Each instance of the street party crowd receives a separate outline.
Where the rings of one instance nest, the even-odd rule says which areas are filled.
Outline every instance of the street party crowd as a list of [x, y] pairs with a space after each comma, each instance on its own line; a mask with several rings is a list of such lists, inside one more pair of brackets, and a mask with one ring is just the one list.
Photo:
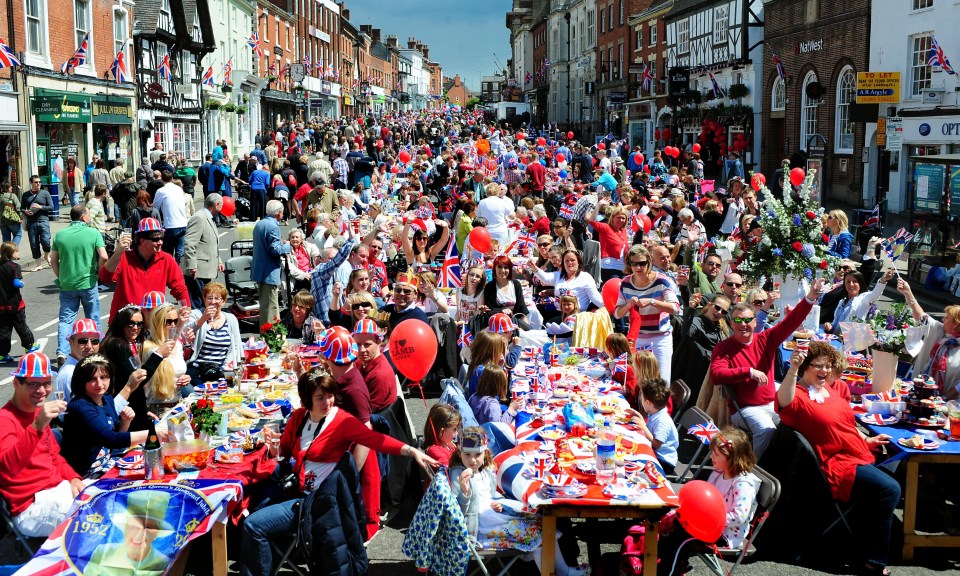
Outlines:
[[[709, 437], [710, 479], [726, 505], [722, 529], [707, 543], [742, 549], [752, 525], [760, 481], [750, 470], [773, 455], [778, 426], [793, 427], [813, 446], [833, 500], [867, 502], [852, 513], [852, 565], [865, 574], [889, 574], [892, 523], [902, 490], [896, 478], [874, 464], [890, 437], [867, 435], [855, 425], [848, 368], [888, 332], [897, 332], [921, 387], [932, 381], [937, 399], [954, 400], [960, 387], [960, 306], [948, 306], [939, 321], [925, 312], [892, 264], [908, 240], [881, 237], [877, 221], [854, 241], [845, 212], [820, 208], [804, 170], [784, 165], [774, 176], [746, 173], [736, 151], [720, 162], [727, 181], [708, 180], [698, 146], [658, 149], [651, 158], [611, 137], [589, 143], [555, 130], [517, 129], [487, 120], [482, 113], [450, 108], [440, 111], [281, 123], [246, 152], [219, 142], [199, 167], [157, 147], [134, 173], [107, 169], [101, 159], [85, 172], [70, 162], [60, 190], [43, 190], [36, 176], [23, 196], [4, 190], [4, 240], [0, 252], [0, 357], [12, 363], [10, 339], [15, 328], [25, 351], [15, 366], [13, 399], [0, 410], [0, 492], [17, 529], [29, 537], [47, 537], [66, 518], [75, 497], [109, 467], [113, 456], [144, 443], [155, 420], [234, 370], [239, 382], [252, 333], [264, 338], [278, 335], [320, 351], [314, 366], [287, 347], [282, 361], [295, 375], [296, 406], [279, 431], [263, 430], [269, 456], [292, 461], [292, 491], [274, 475], [254, 485], [242, 525], [242, 574], [270, 575], [277, 559], [269, 541], [289, 535], [300, 501], [320, 487], [351, 451], [363, 504], [358, 527], [371, 539], [389, 513], [379, 461], [408, 457], [427, 470], [442, 466], [473, 541], [499, 529], [528, 544], [531, 534], [507, 530], [490, 443], [491, 423], [520, 439], [530, 402], [516, 390], [523, 358], [587, 350], [607, 371], [626, 403], [623, 416], [669, 478], [682, 465], [677, 421], [683, 409], [701, 405], [719, 425]], [[19, 226], [7, 226], [7, 204], [20, 214], [36, 268], [51, 265], [60, 291], [59, 333], [56, 356], [30, 350], [34, 340], [24, 312], [30, 301], [19, 262]], [[380, 431], [379, 416], [394, 405], [453, 378], [465, 401], [432, 405], [421, 441]], [[218, 238], [222, 227], [252, 227], [247, 277], [227, 275]], [[683, 513], [660, 529], [661, 570], [686, 571], [692, 549], [677, 553], [688, 535]], [[50, 238], [51, 191], [70, 205], [70, 224]], [[558, 551], [556, 573], [580, 575], [590, 569]], [[395, 350], [421, 345], [425, 326], [435, 353], [397, 358]], [[903, 295], [905, 307], [877, 309], [884, 292]], [[684, 407], [671, 390], [678, 379], [689, 387], [692, 401]], [[99, 310], [100, 290], [114, 291], [109, 313]], [[539, 548], [523, 547], [539, 562]]]

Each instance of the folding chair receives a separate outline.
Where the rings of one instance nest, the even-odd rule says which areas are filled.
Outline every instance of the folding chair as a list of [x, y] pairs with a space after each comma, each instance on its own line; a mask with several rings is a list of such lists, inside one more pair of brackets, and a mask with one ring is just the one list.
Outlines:
[[690, 388], [681, 378], [673, 381], [670, 387], [671, 395], [673, 399], [673, 420], [675, 424], [679, 422], [686, 406], [690, 399], [691, 393]]
[[16, 525], [8, 504], [5, 498], [0, 498], [0, 517], [2, 517], [3, 524], [9, 533], [14, 537], [16, 546], [28, 558], [34, 556], [45, 538], [37, 538], [33, 539], [38, 545], [31, 544], [31, 538], [20, 532]]
[[276, 542], [270, 539], [270, 546], [275, 557], [280, 557], [270, 576], [277, 576], [281, 570], [286, 569], [292, 571], [298, 576], [310, 576], [308, 571], [296, 562], [300, 559], [299, 550], [300, 549], [299, 538], [296, 536], [299, 522], [299, 508], [303, 502], [295, 502], [293, 511], [294, 515], [293, 537], [282, 547]]
[[684, 412], [677, 425], [678, 432], [680, 436], [681, 447], [695, 442], [696, 447], [688, 462], [678, 464], [673, 475], [668, 478], [672, 481], [678, 483], [682, 483], [697, 477], [704, 467], [710, 452], [708, 444], [704, 444], [698, 436], [690, 434], [687, 430], [696, 425], [702, 425], [713, 424], [713, 420], [700, 408], [693, 406]]
[[698, 554], [708, 568], [718, 576], [731, 576], [744, 559], [753, 555], [756, 551], [753, 543], [780, 497], [781, 487], [779, 481], [761, 468], [755, 466], [753, 472], [761, 481], [757, 496], [757, 509], [751, 521], [749, 533], [743, 549], [727, 548], [718, 548], [720, 558], [735, 560], [733, 564], [726, 573], [720, 563], [717, 555]]
[[[853, 536], [854, 532], [848, 522], [847, 517], [855, 506], [855, 503], [842, 503], [831, 497], [829, 499], [832, 504], [837, 516], [823, 531], [821, 535], [824, 536], [833, 530], [838, 524], [842, 524], [849, 536]], [[793, 432], [800, 449], [809, 454], [813, 461], [820, 463], [818, 456], [806, 438], [800, 432], [790, 428]], [[816, 467], [817, 474], [822, 481], [825, 491], [829, 494], [829, 484], [820, 466]]]
[[[736, 414], [740, 415], [742, 421], [746, 423], [746, 419], [742, 415], [742, 410], [737, 401], [734, 390], [729, 386], [723, 385], [721, 388], [721, 393], [728, 403], [734, 407]], [[744, 431], [752, 441], [752, 433], [749, 428], [740, 426], [735, 423], [731, 417], [731, 424]]]

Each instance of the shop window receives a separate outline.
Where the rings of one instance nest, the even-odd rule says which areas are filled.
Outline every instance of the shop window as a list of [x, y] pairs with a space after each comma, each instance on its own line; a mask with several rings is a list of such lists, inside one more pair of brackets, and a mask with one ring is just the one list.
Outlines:
[[807, 73], [801, 88], [801, 95], [800, 142], [801, 149], [806, 150], [808, 138], [817, 133], [817, 117], [820, 101], [811, 99], [807, 95], [807, 87], [817, 81], [817, 75], [812, 71]]
[[784, 80], [778, 77], [774, 82], [773, 88], [771, 92], [771, 112], [781, 112], [785, 111], [786, 103], [786, 97], [785, 84]]
[[840, 73], [837, 84], [836, 105], [835, 152], [840, 153], [852, 154], [854, 146], [854, 125], [850, 117], [850, 105], [855, 101], [856, 85], [856, 78], [852, 67], [846, 66]]
[[157, 121], [154, 126], [154, 143], [160, 145], [160, 149], [165, 151], [169, 149], [169, 143], [166, 132], [167, 126], [167, 122]]
[[26, 36], [26, 41], [28, 56], [47, 57], [47, 37], [44, 32], [46, 28], [46, 0], [25, 0]]
[[915, 97], [919, 97], [922, 91], [931, 86], [931, 68], [928, 64], [928, 59], [931, 48], [931, 35], [914, 36], [911, 40], [912, 46], [910, 67], [911, 75], [911, 96]]

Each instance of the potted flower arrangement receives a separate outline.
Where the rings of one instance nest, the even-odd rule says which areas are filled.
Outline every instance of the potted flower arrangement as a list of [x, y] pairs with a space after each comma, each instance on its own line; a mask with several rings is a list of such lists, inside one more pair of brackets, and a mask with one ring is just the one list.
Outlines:
[[261, 326], [260, 332], [271, 353], [276, 353], [281, 351], [286, 343], [286, 339], [287, 331], [285, 326], [280, 322], [279, 318], [275, 318], [273, 323], [266, 323]]
[[192, 427], [197, 437], [209, 443], [210, 437], [216, 435], [222, 419], [222, 415], [214, 411], [214, 401], [207, 398], [200, 398], [190, 406], [191, 420]]
[[890, 390], [896, 377], [897, 365], [902, 357], [909, 361], [913, 355], [907, 350], [907, 343], [912, 331], [918, 329], [918, 323], [913, 319], [911, 309], [904, 303], [894, 303], [887, 311], [878, 311], [875, 305], [871, 305], [866, 318], [852, 318], [853, 322], [866, 324], [873, 333], [875, 341], [870, 345], [870, 351], [873, 358], [873, 376], [874, 392]]

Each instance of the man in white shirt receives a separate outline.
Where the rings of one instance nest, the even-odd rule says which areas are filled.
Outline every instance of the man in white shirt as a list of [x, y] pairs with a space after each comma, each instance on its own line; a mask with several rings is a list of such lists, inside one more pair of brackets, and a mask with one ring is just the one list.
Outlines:
[[184, 238], [189, 217], [186, 204], [186, 196], [183, 190], [173, 182], [173, 173], [165, 169], [161, 175], [163, 186], [158, 189], [154, 201], [154, 212], [162, 222], [165, 230], [164, 235], [163, 250], [174, 256], [177, 262], [181, 261], [184, 251]]
[[501, 248], [506, 248], [508, 244], [509, 233], [508, 222], [512, 220], [515, 209], [513, 202], [504, 197], [507, 191], [506, 187], [495, 183], [487, 185], [486, 192], [486, 197], [479, 202], [477, 210], [477, 217], [486, 218], [488, 222], [487, 229], [491, 237], [499, 241]]
[[611, 160], [607, 156], [606, 152], [603, 150], [599, 150], [597, 154], [598, 154], [598, 164], [602, 169], [608, 173], [613, 173]]

